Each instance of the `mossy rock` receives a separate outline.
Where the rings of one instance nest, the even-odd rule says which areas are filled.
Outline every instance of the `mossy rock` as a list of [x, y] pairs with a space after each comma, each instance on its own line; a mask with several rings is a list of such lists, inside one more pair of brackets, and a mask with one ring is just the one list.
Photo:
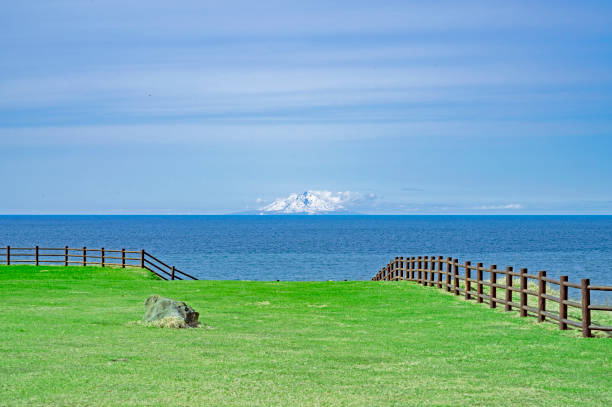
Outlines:
[[162, 297], [158, 295], [151, 295], [145, 302], [145, 313], [143, 319], [146, 322], [151, 322], [158, 321], [169, 318], [177, 318], [184, 321], [186, 327], [197, 327], [199, 324], [199, 313], [189, 306], [184, 302]]

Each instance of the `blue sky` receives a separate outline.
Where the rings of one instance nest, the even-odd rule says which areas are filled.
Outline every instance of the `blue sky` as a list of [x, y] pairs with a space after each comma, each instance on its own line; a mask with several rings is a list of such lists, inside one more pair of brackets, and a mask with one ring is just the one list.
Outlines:
[[3, 176], [0, 198], [0, 213], [230, 213], [253, 209], [291, 193], [309, 190], [349, 191], [365, 198], [351, 203], [358, 213], [433, 213], [612, 213], [612, 5], [608, 2], [521, 1], [399, 2], [240, 2], [234, 1], [134, 2], [111, 1], [27, 1], [6, 3], [0, 16], [0, 170]]

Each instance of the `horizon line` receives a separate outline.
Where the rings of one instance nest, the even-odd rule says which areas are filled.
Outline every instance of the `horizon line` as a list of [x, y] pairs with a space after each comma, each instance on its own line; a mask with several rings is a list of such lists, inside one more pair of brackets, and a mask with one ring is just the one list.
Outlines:
[[342, 214], [325, 213], [311, 214], [304, 213], [290, 214], [252, 214], [230, 213], [0, 213], [0, 216], [225, 216], [248, 217], [324, 217], [379, 216], [612, 216], [612, 213], [412, 213], [408, 214], [402, 213], [364, 213]]

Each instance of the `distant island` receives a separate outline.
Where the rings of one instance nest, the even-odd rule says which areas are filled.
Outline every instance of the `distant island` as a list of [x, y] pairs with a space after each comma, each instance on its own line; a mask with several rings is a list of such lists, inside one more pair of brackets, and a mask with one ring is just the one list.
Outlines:
[[241, 212], [237, 214], [250, 215], [342, 215], [354, 215], [359, 213], [347, 209], [344, 204], [350, 200], [350, 192], [341, 192], [335, 193], [328, 191], [323, 191], [309, 190], [300, 194], [294, 193], [285, 198], [279, 198], [257, 210]]

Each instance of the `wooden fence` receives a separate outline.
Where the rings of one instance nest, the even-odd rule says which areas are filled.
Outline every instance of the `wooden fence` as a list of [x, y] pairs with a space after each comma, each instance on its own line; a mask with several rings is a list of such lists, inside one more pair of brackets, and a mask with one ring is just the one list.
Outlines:
[[114, 250], [102, 248], [94, 249], [85, 247], [79, 248], [71, 248], [67, 246], [60, 248], [49, 248], [36, 246], [31, 248], [6, 246], [0, 248], [0, 264], [27, 264], [40, 265], [45, 264], [52, 265], [99, 266], [103, 267], [112, 266], [124, 268], [129, 267], [145, 268], [164, 280], [182, 280], [186, 279], [197, 280], [197, 278], [163, 262], [143, 249], [135, 251], [126, 249]]
[[[592, 310], [612, 311], [612, 306], [591, 304], [591, 291], [612, 291], [612, 286], [591, 285], [590, 279], [582, 279], [580, 284], [570, 283], [567, 276], [560, 276], [559, 280], [548, 278], [545, 271], [539, 271], [537, 275], [527, 273], [527, 268], [522, 268], [517, 274], [511, 266], [503, 270], [494, 265], [486, 269], [481, 262], [473, 266], [469, 260], [462, 264], [456, 259], [431, 256], [408, 257], [410, 258], [397, 257], [376, 273], [372, 280], [405, 280], [414, 281], [425, 286], [432, 286], [463, 296], [467, 300], [473, 299], [480, 303], [487, 302], [491, 308], [496, 308], [498, 304], [505, 305], [505, 311], [517, 310], [522, 318], [530, 314], [536, 316], [539, 322], [550, 320], [555, 321], [561, 330], [567, 330], [569, 326], [581, 329], [583, 337], [592, 337], [592, 331], [612, 331], [612, 326], [594, 325], [591, 320]], [[581, 293], [581, 301], [572, 301], [568, 296], [568, 288], [578, 289]], [[567, 307], [579, 308], [581, 316], [578, 320], [571, 320]], [[552, 296], [547, 291], [547, 285], [558, 286], [559, 297]], [[548, 300], [558, 304], [558, 312], [554, 312], [546, 307]], [[529, 306], [528, 296], [537, 297], [537, 307]], [[529, 289], [529, 281], [537, 281], [537, 290]], [[505, 290], [503, 298], [497, 296], [497, 289]], [[518, 293], [519, 302], [514, 302], [513, 293]], [[489, 294], [483, 293], [483, 287], [488, 287]], [[485, 279], [485, 272], [490, 278]], [[472, 273], [476, 273], [476, 279]]]

